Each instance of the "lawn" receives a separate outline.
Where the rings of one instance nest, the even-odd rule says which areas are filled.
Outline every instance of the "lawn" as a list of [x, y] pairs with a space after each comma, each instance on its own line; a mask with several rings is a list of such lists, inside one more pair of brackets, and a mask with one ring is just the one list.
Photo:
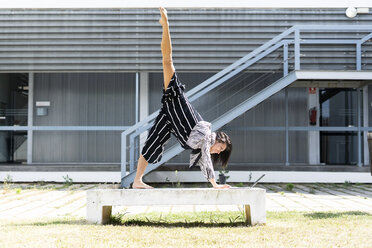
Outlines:
[[363, 212], [267, 212], [267, 224], [250, 227], [244, 225], [242, 213], [238, 212], [216, 212], [176, 213], [168, 214], [157, 212], [134, 215], [126, 215], [124, 211], [113, 216], [109, 225], [92, 225], [81, 219], [67, 216], [59, 219], [41, 219], [18, 221], [1, 221], [0, 226], [0, 247], [33, 247], [121, 247], [235, 247], [351, 247], [372, 247], [372, 214]]

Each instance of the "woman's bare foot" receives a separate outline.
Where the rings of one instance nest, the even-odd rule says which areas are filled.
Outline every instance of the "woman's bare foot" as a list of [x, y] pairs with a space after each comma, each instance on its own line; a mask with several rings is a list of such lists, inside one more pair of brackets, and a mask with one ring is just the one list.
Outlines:
[[159, 21], [159, 22], [162, 26], [168, 24], [167, 10], [163, 7], [161, 7], [159, 8], [161, 16], [161, 17]]
[[141, 181], [134, 181], [132, 187], [134, 189], [152, 189], [153, 187], [148, 185]]

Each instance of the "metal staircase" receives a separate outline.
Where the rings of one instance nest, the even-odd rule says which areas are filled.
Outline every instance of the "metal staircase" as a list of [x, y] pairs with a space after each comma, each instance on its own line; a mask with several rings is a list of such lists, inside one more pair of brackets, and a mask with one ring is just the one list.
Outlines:
[[[254, 67], [258, 63], [277, 63], [276, 72], [281, 72], [281, 78], [275, 80], [267, 85], [266, 79], [253, 82], [256, 84], [266, 85], [256, 93], [249, 96], [247, 95], [244, 100], [232, 108], [212, 119], [212, 129], [215, 131], [233, 120], [255, 106], [291, 84], [298, 80], [327, 80], [331, 79], [346, 80], [372, 80], [372, 71], [362, 71], [362, 45], [372, 39], [372, 26], [354, 26], [349, 25], [329, 26], [314, 26], [294, 26], [285, 31], [205, 81], [192, 89], [186, 92], [186, 96], [192, 102], [215, 89], [222, 86], [228, 82], [234, 81], [235, 78], [249, 69]], [[301, 47], [304, 44], [323, 44], [332, 45], [349, 44], [355, 46], [355, 70], [346, 70], [342, 67], [340, 70], [316, 71], [301, 71], [300, 67]], [[136, 172], [135, 164], [141, 147], [146, 136], [144, 133], [150, 129], [154, 120], [160, 110], [158, 110], [146, 118], [122, 133], [121, 166], [121, 188], [127, 188], [133, 182]], [[303, 38], [301, 35], [311, 32], [318, 32], [323, 34], [330, 31], [348, 32], [353, 37], [345, 39]], [[184, 149], [177, 143], [164, 152], [162, 159], [159, 163], [153, 164], [149, 164], [146, 169], [145, 174], [155, 169], [159, 166], [182, 152]], [[127, 173], [127, 166], [129, 166], [129, 173]]]

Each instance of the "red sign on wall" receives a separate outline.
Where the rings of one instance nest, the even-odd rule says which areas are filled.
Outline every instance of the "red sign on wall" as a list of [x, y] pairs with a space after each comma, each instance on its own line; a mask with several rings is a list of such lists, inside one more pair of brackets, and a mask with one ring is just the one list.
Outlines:
[[309, 94], [316, 94], [316, 88], [309, 88]]

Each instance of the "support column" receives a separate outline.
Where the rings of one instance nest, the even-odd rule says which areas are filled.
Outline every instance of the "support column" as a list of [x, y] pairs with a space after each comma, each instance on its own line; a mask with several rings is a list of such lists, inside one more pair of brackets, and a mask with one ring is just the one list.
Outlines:
[[[320, 132], [318, 131], [308, 131], [308, 143], [309, 149], [308, 147], [309, 155], [309, 164], [312, 165], [319, 165], [320, 163]], [[314, 127], [319, 127], [320, 108], [319, 99], [319, 88], [316, 88], [316, 93], [314, 94], [309, 94], [308, 101], [308, 110], [309, 110], [314, 107], [316, 107], [317, 111], [317, 116], [316, 121], [317, 119], [316, 126]]]
[[362, 165], [362, 147], [361, 141], [362, 143], [361, 134], [361, 124], [362, 126], [361, 119], [362, 112], [361, 107], [362, 107], [361, 100], [361, 89], [357, 88], [357, 102], [358, 100], [357, 107], [357, 124], [358, 128], [357, 137], [358, 146], [357, 144], [358, 150], [357, 148], [358, 161], [357, 163], [360, 168]]
[[[135, 79], [135, 123], [136, 125], [139, 121], [139, 104], [140, 100], [139, 95], [139, 72], [136, 72]], [[135, 144], [134, 155], [137, 159], [139, 157], [139, 153], [140, 153], [138, 144], [138, 140], [137, 136], [134, 140]]]
[[289, 128], [288, 130], [289, 125], [288, 100], [288, 87], [286, 87], [285, 90], [285, 145], [286, 147], [285, 152], [286, 150], [285, 165], [288, 166], [289, 166]]
[[295, 49], [294, 48], [295, 58], [295, 71], [300, 70], [300, 32], [297, 28], [295, 31], [295, 43], [294, 47]]
[[[369, 121], [368, 108], [369, 110], [368, 99], [368, 86], [364, 86], [363, 89], [363, 127], [368, 127]], [[364, 159], [364, 165], [369, 165], [369, 156], [368, 137], [368, 131], [363, 131], [363, 141], [364, 147], [363, 145], [364, 155], [363, 161]]]
[[[33, 107], [34, 101], [34, 73], [29, 73], [28, 82], [28, 124], [27, 124], [29, 128], [33, 126], [33, 113], [34, 105]], [[27, 134], [27, 164], [32, 164], [33, 143], [33, 131], [28, 129]]]
[[139, 72], [136, 72], [135, 87], [135, 97], [136, 95], [135, 109], [136, 113], [135, 114], [135, 122], [138, 123], [139, 121], [139, 103], [140, 99], [139, 98]]
[[[147, 72], [140, 72], [139, 89], [139, 115], [140, 121], [146, 118], [149, 114], [149, 73]], [[145, 132], [139, 136], [141, 141], [140, 144], [140, 151], [141, 151], [144, 145], [144, 143], [147, 137], [147, 132]]]

